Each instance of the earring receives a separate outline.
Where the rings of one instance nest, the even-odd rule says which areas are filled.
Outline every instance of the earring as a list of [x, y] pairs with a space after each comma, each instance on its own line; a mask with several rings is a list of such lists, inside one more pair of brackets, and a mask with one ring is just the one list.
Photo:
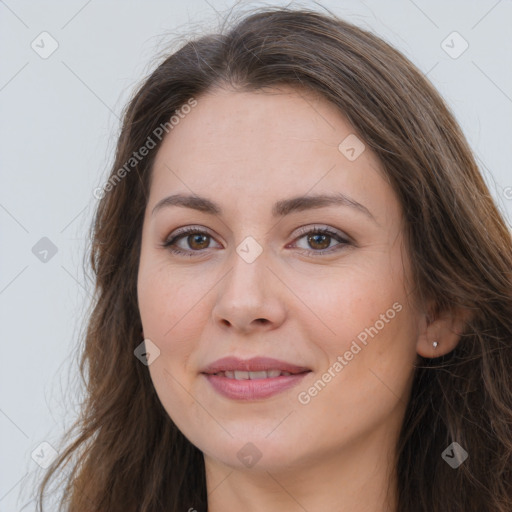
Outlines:
[[438, 345], [438, 342], [436, 341], [435, 340], [432, 344], [434, 349], [436, 349]]

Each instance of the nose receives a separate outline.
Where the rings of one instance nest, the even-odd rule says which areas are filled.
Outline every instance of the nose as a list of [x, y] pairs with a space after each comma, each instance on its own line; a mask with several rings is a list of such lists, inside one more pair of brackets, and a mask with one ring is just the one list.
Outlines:
[[269, 266], [269, 262], [264, 252], [250, 264], [234, 251], [230, 269], [218, 285], [215, 304], [212, 311], [213, 321], [223, 329], [247, 334], [253, 331], [271, 330], [280, 326], [286, 317], [285, 296], [285, 287]]

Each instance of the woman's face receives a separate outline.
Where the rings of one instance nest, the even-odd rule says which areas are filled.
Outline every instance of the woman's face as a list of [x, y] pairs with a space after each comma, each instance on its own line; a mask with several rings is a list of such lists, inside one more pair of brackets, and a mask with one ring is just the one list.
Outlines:
[[144, 335], [160, 351], [148, 368], [157, 393], [166, 411], [185, 436], [204, 453], [207, 461], [239, 468], [272, 469], [307, 465], [320, 460], [332, 460], [361, 449], [387, 450], [397, 437], [410, 388], [420, 317], [411, 307], [409, 265], [402, 234], [400, 205], [374, 154], [357, 139], [351, 126], [327, 101], [293, 89], [283, 88], [270, 92], [239, 92], [219, 90], [197, 98], [197, 105], [169, 132], [156, 156], [144, 224], [138, 283], [138, 297]]

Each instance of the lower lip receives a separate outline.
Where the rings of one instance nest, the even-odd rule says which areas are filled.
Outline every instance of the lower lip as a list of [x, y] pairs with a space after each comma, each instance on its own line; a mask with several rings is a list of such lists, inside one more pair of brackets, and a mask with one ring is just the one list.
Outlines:
[[309, 372], [286, 376], [282, 376], [262, 379], [246, 380], [238, 380], [216, 375], [209, 374], [205, 374], [205, 376], [214, 389], [220, 394], [228, 398], [238, 400], [256, 400], [268, 398], [286, 390], [298, 384]]

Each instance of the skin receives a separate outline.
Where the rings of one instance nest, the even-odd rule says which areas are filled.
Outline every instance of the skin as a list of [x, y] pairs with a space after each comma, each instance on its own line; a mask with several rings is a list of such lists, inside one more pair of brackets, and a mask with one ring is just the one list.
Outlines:
[[[354, 129], [331, 104], [309, 92], [284, 87], [254, 93], [219, 88], [198, 98], [198, 105], [166, 136], [156, 158], [144, 222], [138, 279], [138, 299], [144, 333], [161, 351], [148, 368], [157, 393], [166, 411], [186, 437], [204, 453], [210, 510], [283, 511], [323, 510], [380, 512], [396, 510], [396, 493], [394, 448], [404, 414], [417, 354], [430, 357], [451, 351], [457, 343], [459, 323], [447, 316], [428, 323], [426, 314], [412, 306], [413, 282], [403, 236], [401, 207], [375, 155], [367, 148], [352, 162], [337, 147]], [[298, 386], [263, 400], [242, 402], [220, 396], [200, 372], [205, 366], [228, 354], [240, 357], [267, 356], [308, 367], [312, 370]], [[293, 196], [341, 192], [367, 207], [374, 219], [353, 208], [337, 205], [295, 212], [278, 219], [271, 216], [273, 203]], [[219, 204], [223, 214], [213, 215], [177, 205], [151, 212], [162, 198], [178, 193], [205, 197]], [[402, 309], [373, 336], [332, 378], [333, 364], [349, 350], [353, 341], [398, 302]], [[183, 226], [194, 226], [206, 231], [206, 239], [183, 236], [176, 244], [196, 256], [177, 256], [161, 245]], [[344, 245], [334, 237], [312, 240], [296, 231], [302, 226], [329, 228], [351, 242]], [[235, 250], [248, 235], [257, 241], [263, 252], [249, 264]], [[298, 400], [298, 394], [309, 389], [331, 368], [331, 380], [305, 405]], [[247, 467], [236, 455], [250, 441], [262, 455], [255, 465]]]

